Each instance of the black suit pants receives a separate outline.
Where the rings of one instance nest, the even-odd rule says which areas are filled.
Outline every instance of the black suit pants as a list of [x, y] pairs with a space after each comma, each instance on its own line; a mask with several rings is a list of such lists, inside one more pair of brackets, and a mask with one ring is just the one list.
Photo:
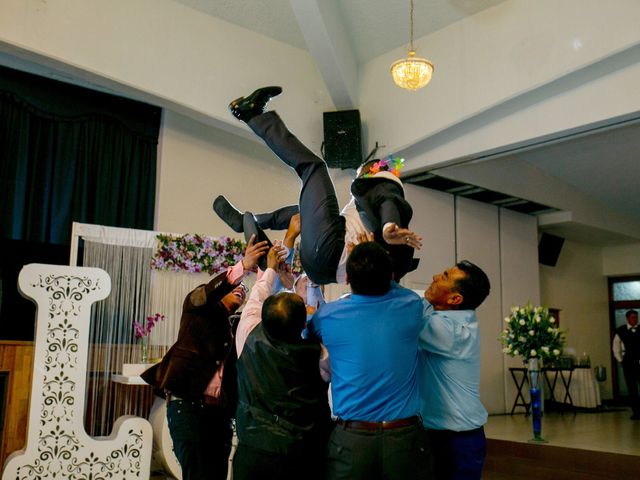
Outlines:
[[334, 186], [328, 172], [326, 163], [305, 146], [289, 131], [276, 112], [271, 111], [252, 118], [248, 124], [253, 130], [285, 164], [294, 169], [302, 182], [302, 186], [299, 201], [301, 221], [301, 238], [300, 257], [303, 268], [312, 281], [319, 284], [335, 283], [336, 270], [344, 247], [345, 221], [340, 212]]

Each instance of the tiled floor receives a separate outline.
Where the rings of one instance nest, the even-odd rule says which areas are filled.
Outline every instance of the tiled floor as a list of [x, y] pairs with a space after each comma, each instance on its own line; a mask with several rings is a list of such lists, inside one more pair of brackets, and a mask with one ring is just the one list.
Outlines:
[[[549, 445], [640, 456], [640, 421], [633, 421], [629, 419], [631, 412], [626, 409], [606, 409], [596, 413], [585, 412], [571, 413], [545, 413], [543, 417], [542, 434], [543, 438], [548, 441]], [[485, 427], [486, 436], [489, 438], [519, 442], [527, 442], [532, 436], [531, 418], [520, 414], [512, 415], [491, 415]]]

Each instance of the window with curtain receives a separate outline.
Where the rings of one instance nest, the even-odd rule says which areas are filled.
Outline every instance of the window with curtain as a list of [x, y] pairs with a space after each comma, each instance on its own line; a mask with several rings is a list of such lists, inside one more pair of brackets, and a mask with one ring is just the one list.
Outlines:
[[[69, 256], [56, 256], [61, 260], [52, 262], [51, 250], [58, 252], [70, 243], [71, 225], [73, 221], [129, 228], [152, 229], [154, 216], [157, 150], [161, 113], [158, 107], [44, 78], [0, 66], [0, 236], [3, 252], [0, 268], [2, 291], [0, 307], [0, 338], [27, 339], [33, 336], [33, 308], [30, 303], [21, 299], [16, 291], [17, 267], [28, 262], [66, 263]], [[26, 251], [25, 261], [7, 254], [7, 248], [14, 252]]]

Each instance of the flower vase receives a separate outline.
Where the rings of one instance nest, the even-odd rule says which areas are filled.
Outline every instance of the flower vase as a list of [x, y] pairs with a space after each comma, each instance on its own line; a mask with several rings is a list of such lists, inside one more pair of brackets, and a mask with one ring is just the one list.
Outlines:
[[147, 337], [143, 337], [141, 338], [140, 349], [140, 363], [145, 364], [149, 363], [148, 352], [148, 339]]
[[542, 428], [542, 373], [540, 365], [540, 360], [537, 358], [530, 358], [527, 363], [528, 375], [530, 390], [530, 404], [533, 433], [533, 438], [528, 441], [538, 443], [546, 443], [541, 434]]

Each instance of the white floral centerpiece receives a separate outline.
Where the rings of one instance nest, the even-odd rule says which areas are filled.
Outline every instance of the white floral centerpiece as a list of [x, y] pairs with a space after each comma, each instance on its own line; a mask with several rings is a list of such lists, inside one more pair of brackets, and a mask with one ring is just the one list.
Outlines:
[[546, 363], [555, 361], [561, 354], [565, 341], [564, 333], [558, 327], [555, 319], [546, 307], [534, 307], [530, 303], [522, 307], [518, 306], [512, 307], [510, 316], [505, 318], [506, 327], [501, 333], [499, 339], [503, 346], [503, 353], [512, 356], [520, 356], [526, 361], [535, 358], [540, 359]]

